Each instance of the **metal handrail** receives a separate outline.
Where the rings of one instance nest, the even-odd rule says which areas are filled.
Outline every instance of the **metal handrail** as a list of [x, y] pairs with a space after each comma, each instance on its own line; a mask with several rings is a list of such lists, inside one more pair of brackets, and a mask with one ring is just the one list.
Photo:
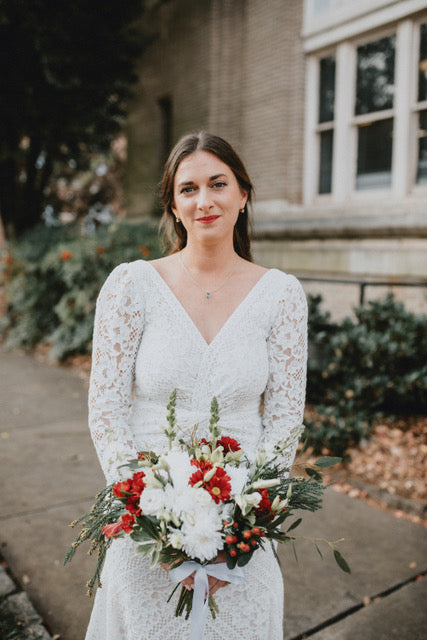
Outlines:
[[413, 282], [415, 281], [397, 281], [395, 280], [391, 281], [386, 279], [380, 280], [364, 280], [352, 278], [331, 278], [316, 276], [298, 276], [299, 281], [328, 283], [335, 284], [354, 284], [360, 286], [359, 304], [363, 305], [365, 301], [365, 289], [369, 286], [381, 286], [394, 287], [398, 286], [409, 287], [427, 287], [427, 281]]

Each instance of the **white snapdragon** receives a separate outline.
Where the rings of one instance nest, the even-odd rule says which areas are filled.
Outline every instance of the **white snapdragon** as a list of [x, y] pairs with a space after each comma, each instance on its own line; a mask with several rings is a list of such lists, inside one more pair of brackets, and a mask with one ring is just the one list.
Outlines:
[[257, 507], [260, 502], [262, 497], [259, 492], [253, 492], [253, 493], [237, 495], [235, 497], [235, 502], [240, 508], [244, 516], [248, 514], [252, 509], [252, 508]]
[[272, 479], [262, 479], [254, 482], [249, 486], [253, 489], [260, 490], [258, 489], [271, 488], [280, 485], [280, 479], [278, 478], [274, 478]]

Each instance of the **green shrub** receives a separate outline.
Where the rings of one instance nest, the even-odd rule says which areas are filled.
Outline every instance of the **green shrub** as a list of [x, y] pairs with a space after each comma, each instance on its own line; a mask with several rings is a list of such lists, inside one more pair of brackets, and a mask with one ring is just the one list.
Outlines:
[[155, 258], [161, 255], [157, 230], [147, 223], [136, 225], [125, 223], [117, 223], [99, 227], [93, 234], [83, 235], [79, 224], [72, 224], [54, 228], [40, 225], [27, 232], [16, 245], [10, 247], [3, 270], [3, 279], [5, 283], [7, 310], [0, 322], [0, 332], [7, 346], [29, 348], [41, 343], [49, 343], [51, 358], [62, 359], [74, 352], [84, 353], [89, 351], [93, 326], [95, 303], [100, 287], [114, 267], [121, 263], [143, 258]]
[[310, 321], [309, 334], [313, 356], [309, 358], [308, 395], [309, 402], [321, 405], [316, 407], [318, 418], [306, 420], [306, 437], [318, 454], [325, 445], [336, 455], [342, 455], [348, 447], [356, 443], [368, 433], [373, 421], [381, 415], [425, 414], [427, 407], [427, 316], [412, 314], [404, 306], [390, 295], [382, 300], [372, 301], [355, 309], [354, 317], [345, 318], [340, 324], [329, 323], [329, 315], [321, 312], [319, 307], [321, 300], [320, 296], [309, 299]]

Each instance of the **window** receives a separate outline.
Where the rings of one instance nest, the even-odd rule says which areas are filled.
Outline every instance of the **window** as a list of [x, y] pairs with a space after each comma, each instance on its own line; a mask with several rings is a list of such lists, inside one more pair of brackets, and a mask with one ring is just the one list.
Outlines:
[[394, 35], [357, 47], [357, 70], [355, 112], [355, 122], [358, 132], [356, 186], [358, 190], [366, 189], [391, 187], [393, 120], [392, 114], [394, 91], [395, 41]]
[[416, 180], [417, 184], [427, 184], [427, 22], [420, 26], [420, 41], [418, 65], [418, 99], [416, 107], [418, 118], [418, 152], [417, 173]]
[[317, 129], [320, 139], [320, 155], [318, 192], [321, 194], [331, 192], [332, 178], [333, 138], [335, 95], [335, 56], [330, 56], [320, 60], [320, 73], [319, 106], [318, 125]]
[[319, 197], [340, 203], [363, 197], [380, 197], [390, 195], [391, 199], [400, 198], [423, 191], [424, 196], [427, 185], [427, 17], [420, 20], [405, 18], [388, 30], [377, 30], [378, 36], [365, 35], [342, 41], [320, 53], [313, 52], [308, 56], [307, 73], [307, 86], [304, 199], [307, 205]]

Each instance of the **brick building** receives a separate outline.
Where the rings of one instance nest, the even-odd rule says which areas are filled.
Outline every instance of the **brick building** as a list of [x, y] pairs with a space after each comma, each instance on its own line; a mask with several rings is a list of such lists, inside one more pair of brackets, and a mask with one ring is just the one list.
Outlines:
[[[127, 191], [129, 216], [154, 215], [160, 168], [172, 144], [184, 133], [205, 129], [226, 137], [243, 156], [256, 189], [254, 215], [256, 260], [268, 266], [275, 266], [305, 278], [344, 280], [426, 283], [427, 270], [427, 0], [203, 0], [153, 1], [150, 20], [157, 35], [141, 61], [140, 79], [128, 124], [128, 158]], [[358, 302], [360, 286], [304, 280], [306, 291], [322, 291], [328, 306], [338, 314]], [[419, 287], [398, 287], [394, 290], [419, 310], [425, 302], [427, 289]], [[367, 286], [367, 295], [383, 293], [388, 287]]]

